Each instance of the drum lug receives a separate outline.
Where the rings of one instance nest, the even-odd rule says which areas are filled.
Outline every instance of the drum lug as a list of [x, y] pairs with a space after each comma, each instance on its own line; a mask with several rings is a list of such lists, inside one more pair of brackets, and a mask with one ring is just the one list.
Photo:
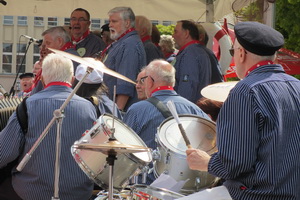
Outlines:
[[201, 185], [201, 181], [200, 177], [196, 177], [195, 180], [195, 186], [197, 191], [200, 189]]
[[152, 155], [152, 159], [155, 161], [160, 161], [161, 159], [161, 155], [159, 149], [158, 148], [154, 150], [153, 149]]
[[171, 157], [169, 151], [166, 155], [165, 160], [165, 164], [169, 164], [170, 162]]

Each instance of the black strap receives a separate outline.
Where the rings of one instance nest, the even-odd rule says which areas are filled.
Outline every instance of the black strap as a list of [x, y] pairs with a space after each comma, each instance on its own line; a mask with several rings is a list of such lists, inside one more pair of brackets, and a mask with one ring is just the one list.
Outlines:
[[97, 97], [96, 96], [92, 96], [90, 97], [85, 97], [85, 99], [89, 100], [93, 105], [95, 108], [97, 115], [97, 117], [100, 117], [101, 116], [101, 112], [99, 108], [99, 101]]
[[153, 104], [162, 114], [165, 118], [171, 117], [172, 115], [171, 113], [165, 104], [164, 104], [159, 100], [155, 97], [151, 97], [147, 99], [147, 101]]
[[18, 120], [24, 135], [27, 133], [28, 127], [28, 117], [27, 110], [26, 101], [28, 97], [25, 97], [21, 103], [17, 106], [16, 111], [17, 118]]

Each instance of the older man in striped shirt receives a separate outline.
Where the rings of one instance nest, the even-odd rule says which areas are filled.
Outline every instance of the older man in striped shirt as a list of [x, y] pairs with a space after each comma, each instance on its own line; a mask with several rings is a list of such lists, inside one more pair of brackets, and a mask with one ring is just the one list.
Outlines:
[[[59, 109], [72, 92], [71, 83], [73, 76], [73, 65], [70, 60], [58, 55], [49, 54], [43, 62], [42, 79], [45, 85], [45, 89], [27, 99], [26, 103], [28, 116], [28, 126], [27, 133], [23, 133], [15, 112], [11, 117], [6, 127], [0, 133], [0, 169], [8, 163], [15, 159], [19, 156], [19, 162], [32, 147], [52, 118], [55, 110]], [[75, 95], [70, 101], [64, 110], [64, 117], [62, 122], [61, 133], [60, 177], [59, 182], [59, 196], [61, 199], [80, 200], [89, 199], [92, 194], [93, 187], [93, 183], [84, 173], [77, 164], [73, 158], [70, 150], [75, 141], [80, 139], [83, 133], [92, 126], [97, 117], [96, 112], [93, 105], [87, 100]], [[54, 195], [54, 180], [56, 136], [56, 124], [49, 129], [49, 132], [34, 152], [22, 171], [18, 172], [14, 169], [12, 172], [12, 186], [19, 197], [24, 200], [40, 200], [51, 199]], [[3, 197], [6, 191], [3, 191], [0, 187], [0, 199], [12, 199]]]
[[[274, 63], [276, 51], [284, 45], [284, 39], [281, 33], [268, 26], [255, 22], [240, 22], [235, 27], [236, 39], [233, 47], [230, 51], [234, 58], [238, 75], [241, 80], [231, 91], [221, 110], [217, 123], [218, 152], [210, 156], [203, 151], [192, 149], [187, 151], [188, 156], [187, 160], [191, 169], [206, 171], [225, 180], [223, 188], [228, 197], [226, 199], [223, 195], [222, 199], [273, 200], [292, 200], [300, 199], [300, 161], [299, 157], [300, 151], [300, 81], [285, 73], [282, 66]], [[199, 197], [209, 195], [206, 191], [199, 193]], [[214, 200], [220, 198], [209, 197]], [[213, 189], [209, 194], [214, 194]]]

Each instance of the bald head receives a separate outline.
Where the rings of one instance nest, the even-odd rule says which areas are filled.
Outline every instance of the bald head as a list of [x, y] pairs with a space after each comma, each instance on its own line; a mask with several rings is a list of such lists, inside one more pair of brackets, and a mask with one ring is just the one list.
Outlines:
[[145, 90], [147, 97], [150, 97], [153, 90], [161, 86], [169, 86], [174, 87], [175, 83], [175, 69], [171, 64], [164, 60], [160, 59], [159, 60], [155, 60], [149, 63], [145, 68], [146, 75], [147, 77], [145, 81]]

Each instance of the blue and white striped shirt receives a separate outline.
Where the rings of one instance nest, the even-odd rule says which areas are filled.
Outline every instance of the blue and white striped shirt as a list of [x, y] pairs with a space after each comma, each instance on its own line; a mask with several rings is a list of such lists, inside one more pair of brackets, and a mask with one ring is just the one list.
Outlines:
[[[132, 105], [128, 110], [123, 119], [123, 121], [137, 133], [149, 148], [155, 149], [157, 148], [157, 144], [155, 140], [157, 130], [160, 125], [165, 119], [161, 112], [151, 103], [145, 100], [143, 100]], [[200, 108], [193, 103], [182, 97], [178, 95], [175, 91], [165, 90], [154, 92], [152, 96], [163, 102], [166, 105], [169, 100], [172, 100], [174, 103], [178, 114], [193, 114], [206, 119], [210, 120], [207, 114], [203, 112]], [[155, 180], [153, 173], [147, 175], [147, 184], [151, 184]], [[152, 167], [152, 164], [149, 165]]]
[[225, 185], [233, 199], [262, 200], [293, 200], [300, 199], [300, 158], [299, 160], [300, 149], [300, 81], [284, 73], [283, 68], [279, 65], [268, 65], [261, 66], [254, 70], [243, 80], [238, 83], [231, 91], [220, 112], [217, 124], [217, 146], [219, 151], [211, 156], [208, 171], [214, 175], [225, 179]]
[[176, 61], [174, 65], [176, 72], [176, 84], [174, 88], [178, 94], [194, 103], [196, 103], [199, 98], [202, 97], [200, 91], [206, 86], [211, 83], [211, 64], [209, 56], [204, 49], [203, 45], [197, 44], [191, 44], [183, 50], [176, 55]]
[[[146, 65], [146, 56], [144, 47], [142, 42], [136, 31], [133, 31], [128, 33], [116, 42], [112, 43], [110, 49], [109, 47], [107, 57], [103, 63], [109, 68], [123, 75], [132, 80], [135, 80], [137, 76], [140, 71], [140, 69]], [[109, 95], [110, 99], [113, 99], [113, 89], [116, 84], [116, 94], [126, 95], [130, 97], [125, 107], [125, 111], [132, 104], [138, 101], [135, 86], [134, 84], [121, 80], [109, 75], [104, 74], [104, 82], [109, 89]]]
[[[64, 110], [64, 117], [62, 122], [61, 141], [61, 163], [59, 186], [59, 199], [86, 200], [91, 196], [93, 188], [93, 183], [80, 168], [73, 158], [70, 150], [75, 141], [80, 139], [82, 134], [88, 129], [92, 127], [93, 123], [96, 119], [96, 112], [93, 105], [88, 101], [76, 95], [75, 95]], [[21, 160], [29, 151], [40, 135], [53, 117], [54, 110], [59, 109], [73, 89], [62, 86], [51, 86], [43, 90], [28, 98], [26, 102], [28, 113], [28, 131], [25, 138], [23, 134], [15, 113], [11, 116], [7, 125], [0, 133], [0, 167], [4, 166], [8, 163], [15, 159], [20, 155]], [[13, 186], [17, 194], [24, 200], [40, 200], [51, 199], [54, 195], [54, 174], [55, 158], [56, 136], [56, 124], [54, 123], [46, 136], [35, 151], [27, 164], [21, 172], [15, 172], [12, 179]], [[24, 151], [20, 153], [20, 149], [24, 144]]]
[[[145, 100], [143, 100], [132, 105], [128, 110], [123, 119], [123, 121], [137, 133], [149, 148], [156, 149], [157, 145], [155, 141], [155, 136], [157, 132], [157, 129], [160, 125], [165, 119], [165, 118], [157, 108], [151, 103]], [[197, 115], [206, 119], [210, 120], [207, 114], [202, 111], [198, 106], [184, 98], [178, 95], [175, 91], [165, 90], [154, 92], [152, 96], [163, 102], [166, 105], [169, 100], [172, 100], [174, 103], [178, 114], [192, 114]]]

